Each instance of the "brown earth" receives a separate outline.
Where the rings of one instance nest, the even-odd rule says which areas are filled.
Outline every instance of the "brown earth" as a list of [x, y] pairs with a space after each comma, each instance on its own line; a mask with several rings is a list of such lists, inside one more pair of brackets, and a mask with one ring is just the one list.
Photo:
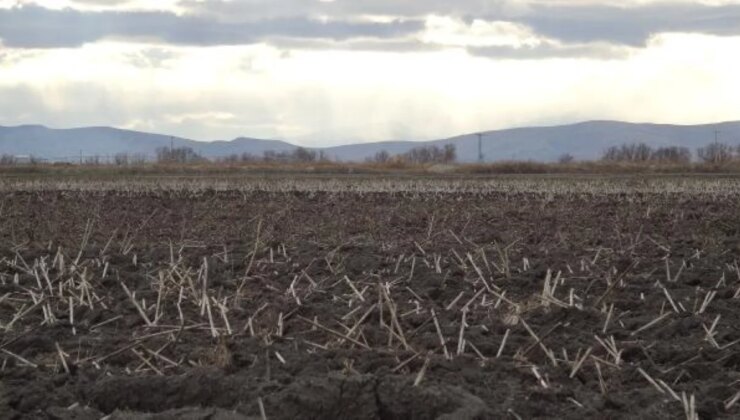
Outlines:
[[607, 418], [738, 418], [740, 405], [732, 400], [740, 390], [740, 312], [738, 258], [740, 251], [740, 198], [730, 196], [643, 194], [594, 195], [506, 193], [475, 194], [188, 192], [127, 193], [119, 191], [2, 192], [0, 202], [0, 418], [48, 418], [229, 419], [252, 418], [287, 419], [351, 418], [366, 419]]

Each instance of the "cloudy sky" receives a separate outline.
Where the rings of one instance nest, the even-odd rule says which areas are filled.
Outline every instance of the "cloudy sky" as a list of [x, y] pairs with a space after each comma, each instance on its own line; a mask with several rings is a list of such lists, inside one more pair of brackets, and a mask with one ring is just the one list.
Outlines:
[[527, 125], [546, 125], [594, 119], [611, 119], [689, 124], [740, 119], [740, 0], [296, 0], [0, 0], [0, 125], [43, 124], [55, 127], [102, 125], [179, 135], [202, 140], [229, 139], [238, 136], [287, 139], [303, 145], [332, 145], [353, 142], [395, 139], [429, 139], [482, 130]]

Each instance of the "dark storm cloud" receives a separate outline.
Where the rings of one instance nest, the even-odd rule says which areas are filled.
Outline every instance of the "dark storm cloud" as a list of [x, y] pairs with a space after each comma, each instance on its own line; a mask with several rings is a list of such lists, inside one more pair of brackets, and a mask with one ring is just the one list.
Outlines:
[[[33, 5], [0, 10], [0, 42], [7, 47], [45, 48], [72, 47], [106, 38], [145, 39], [167, 44], [203, 46], [251, 44], [257, 42], [269, 42], [275, 45], [293, 45], [297, 48], [316, 49], [331, 48], [400, 51], [427, 50], [438, 46], [415, 41], [413, 35], [424, 29], [424, 15], [433, 14], [458, 17], [469, 23], [476, 19], [519, 23], [531, 28], [536, 34], [559, 42], [524, 48], [494, 47], [468, 48], [472, 54], [490, 57], [515, 58], [579, 57], [618, 58], [624, 56], [628, 47], [643, 47], [651, 35], [666, 32], [702, 33], [723, 36], [740, 35], [740, 5], [715, 6], [672, 3], [626, 7], [595, 5], [547, 5], [543, 3], [525, 6], [510, 0], [336, 0], [330, 3], [311, 0], [269, 0], [197, 1], [188, 0], [180, 3], [186, 14], [149, 11], [107, 11], [53, 10]], [[387, 22], [373, 22], [358, 20], [361, 15], [404, 16]], [[77, 0], [89, 3], [101, 0]]]
[[420, 17], [431, 14], [459, 17], [469, 22], [475, 19], [510, 21], [528, 25], [540, 34], [563, 41], [585, 43], [598, 41], [635, 46], [643, 45], [651, 35], [663, 32], [684, 32], [720, 35], [740, 35], [740, 5], [713, 6], [700, 4], [666, 3], [620, 7], [590, 4], [562, 4], [550, 6], [543, 2], [527, 6], [515, 1], [495, 0], [338, 0], [331, 2], [321, 2], [314, 0], [211, 0], [205, 1], [183, 0], [180, 5], [195, 14], [217, 16], [227, 19], [234, 16], [265, 16], [326, 15], [338, 18], [361, 15], [383, 15], [413, 17]]
[[431, 14], [461, 16], [478, 16], [495, 13], [508, 15], [517, 13], [522, 8], [515, 5], [516, 0], [362, 0], [337, 0], [331, 1], [301, 0], [183, 0], [178, 3], [180, 7], [197, 14], [216, 15], [224, 17], [239, 15], [260, 16], [264, 17], [291, 16], [306, 14], [321, 14], [338, 17], [342, 17], [362, 15], [377, 15], [415, 17]]
[[516, 20], [533, 28], [537, 33], [566, 42], [594, 42], [598, 41], [635, 46], [643, 46], [652, 34], [669, 32], [699, 33], [724, 36], [740, 34], [740, 5], [712, 6], [681, 4], [669, 4], [665, 4], [625, 8], [602, 6], [538, 6]]
[[163, 42], [178, 45], [194, 45], [198, 46], [251, 44], [274, 36], [315, 39], [345, 40], [355, 38], [393, 38], [416, 32], [423, 27], [422, 21], [398, 20], [386, 23], [364, 22], [352, 22], [345, 20], [322, 21], [305, 17], [290, 17], [256, 20], [237, 22], [225, 22], [201, 16], [181, 16], [166, 12], [85, 12], [71, 9], [51, 10], [36, 6], [27, 6], [0, 10], [0, 38], [6, 47], [41, 48], [72, 47], [110, 37], [158, 39]]

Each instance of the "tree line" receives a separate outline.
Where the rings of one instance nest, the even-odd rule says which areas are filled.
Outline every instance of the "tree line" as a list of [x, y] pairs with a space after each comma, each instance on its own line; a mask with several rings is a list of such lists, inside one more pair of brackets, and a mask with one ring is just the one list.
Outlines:
[[405, 153], [396, 155], [392, 155], [385, 150], [381, 150], [372, 157], [366, 160], [370, 163], [376, 163], [383, 164], [392, 162], [397, 163], [422, 164], [441, 163], [453, 163], [457, 159], [455, 146], [451, 144], [447, 144], [442, 147], [435, 146], [435, 145], [415, 147]]
[[273, 151], [266, 151], [260, 156], [248, 153], [237, 154], [233, 154], [223, 157], [216, 158], [216, 162], [233, 164], [242, 163], [256, 163], [260, 162], [271, 163], [307, 163], [326, 162], [331, 161], [325, 151], [321, 150], [314, 150], [301, 147], [297, 147], [291, 151], [283, 151], [279, 152]]
[[612, 146], [605, 151], [602, 157], [602, 161], [619, 162], [659, 162], [682, 163], [689, 163], [691, 160], [691, 151], [687, 148], [674, 146], [654, 148], [644, 143], [632, 143], [630, 144], [624, 144], [620, 146]]
[[[250, 153], [234, 154], [216, 159], [217, 162], [234, 164], [241, 163], [255, 163], [259, 162], [276, 163], [304, 163], [327, 162], [332, 161], [324, 150], [315, 150], [299, 147], [290, 151], [277, 152], [273, 151], [265, 151], [261, 157]], [[403, 154], [392, 155], [385, 150], [378, 151], [373, 157], [367, 159], [367, 163], [395, 163], [399, 162], [413, 164], [450, 163], [456, 161], [456, 151], [454, 145], [449, 144], [442, 147], [434, 146], [422, 146], [414, 148]]]
[[[637, 142], [608, 147], [603, 153], [600, 160], [607, 162], [691, 164], [693, 156], [689, 148], [676, 146], [652, 147], [644, 143]], [[189, 147], [159, 147], [153, 158], [141, 153], [119, 153], [112, 156], [81, 156], [79, 160], [81, 164], [92, 165], [113, 164], [118, 166], [137, 165], [153, 161], [162, 164], [185, 164], [206, 162], [211, 161]], [[451, 143], [443, 146], [432, 145], [415, 147], [404, 153], [393, 155], [383, 149], [365, 161], [368, 163], [387, 164], [417, 164], [452, 163], [457, 160], [456, 148]], [[248, 153], [236, 154], [215, 158], [215, 162], [227, 164], [250, 163], [311, 163], [332, 161], [325, 151], [298, 147], [289, 151], [265, 151], [261, 156]], [[740, 147], [718, 142], [714, 142], [696, 149], [696, 158], [701, 163], [719, 165], [734, 161], [740, 161]], [[16, 156], [2, 153], [0, 157], [0, 166], [24, 164], [38, 164], [46, 161], [33, 156]], [[571, 154], [564, 154], [557, 161], [563, 165], [575, 161]]]
[[[600, 160], [610, 162], [626, 162], [645, 163], [649, 162], [664, 163], [689, 164], [692, 159], [692, 154], [689, 148], [684, 147], [670, 146], [654, 148], [644, 143], [632, 143], [609, 147], [604, 153]], [[699, 148], [698, 147], [696, 155], [699, 161], [706, 164], [724, 164], [736, 159], [740, 158], [740, 146], [734, 147], [725, 143], [715, 142]]]

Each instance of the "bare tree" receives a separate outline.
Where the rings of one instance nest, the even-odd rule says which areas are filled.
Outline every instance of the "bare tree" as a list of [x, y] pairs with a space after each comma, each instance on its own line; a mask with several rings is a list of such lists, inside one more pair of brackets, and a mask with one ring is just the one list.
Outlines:
[[607, 149], [602, 157], [602, 160], [618, 162], [645, 162], [650, 160], [653, 153], [652, 148], [646, 144], [642, 143], [633, 143], [629, 144], [625, 144], [620, 146], [613, 146]]
[[686, 164], [691, 161], [691, 153], [689, 149], [684, 147], [668, 146], [670, 147], [661, 147], [657, 149], [652, 153], [651, 160], [659, 162], [664, 162]]
[[639, 143], [631, 145], [632, 157], [633, 161], [641, 162], [650, 161], [653, 151], [651, 147], [644, 143]]
[[293, 161], [298, 162], [304, 163], [315, 162], [317, 159], [317, 155], [316, 151], [308, 149], [301, 147], [299, 147], [294, 150], [292, 155]]
[[403, 155], [403, 160], [410, 163], [418, 164], [441, 163], [448, 163], [453, 162], [456, 158], [455, 146], [450, 144], [442, 148], [433, 145], [431, 146], [422, 146], [411, 149]]
[[733, 159], [733, 148], [727, 144], [715, 142], [703, 147], [697, 149], [697, 154], [700, 160], [705, 163], [716, 164], [723, 164]]
[[389, 161], [391, 157], [389, 153], [385, 150], [381, 150], [381, 151], [376, 152], [373, 156], [367, 159], [367, 162], [383, 164], [388, 162]]
[[156, 150], [157, 162], [160, 163], [192, 163], [206, 160], [202, 156], [197, 153], [190, 147], [179, 147], [177, 148], [161, 147]]
[[566, 154], [562, 154], [558, 159], [558, 162], [561, 164], [567, 164], [571, 163], [575, 160], [573, 156], [571, 154], [567, 153], [564, 153]]
[[456, 152], [456, 148], [454, 144], [447, 144], [444, 146], [443, 157], [443, 162], [447, 163], [451, 163], [457, 160]]
[[130, 159], [129, 160], [129, 155], [126, 153], [118, 153], [114, 155], [114, 164], [120, 166], [124, 166], [129, 165]]
[[602, 156], [602, 160], [616, 162], [651, 162], [674, 163], [681, 163], [683, 164], [691, 162], [691, 153], [689, 149], [684, 147], [671, 146], [661, 147], [654, 149], [643, 143], [634, 143], [618, 146], [613, 146], [607, 149]]
[[618, 146], [610, 146], [603, 154], [601, 160], [605, 161], [609, 161], [611, 162], [620, 160], [620, 150]]
[[8, 154], [4, 154], [0, 156], [0, 165], [5, 166], [15, 165], [17, 162], [17, 160], [15, 156]]

